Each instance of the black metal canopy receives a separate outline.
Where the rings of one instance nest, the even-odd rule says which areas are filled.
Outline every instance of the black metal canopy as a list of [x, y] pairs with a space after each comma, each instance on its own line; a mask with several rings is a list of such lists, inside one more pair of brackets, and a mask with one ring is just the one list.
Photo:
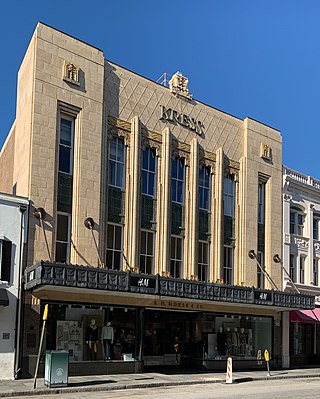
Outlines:
[[25, 272], [25, 290], [33, 290], [44, 286], [71, 287], [107, 291], [137, 293], [186, 299], [233, 303], [251, 305], [261, 305], [279, 308], [304, 309], [313, 309], [315, 305], [315, 296], [271, 290], [260, 289], [251, 287], [236, 286], [174, 278], [128, 272], [111, 270], [68, 264], [54, 263], [46, 261], [41, 262], [27, 268]]

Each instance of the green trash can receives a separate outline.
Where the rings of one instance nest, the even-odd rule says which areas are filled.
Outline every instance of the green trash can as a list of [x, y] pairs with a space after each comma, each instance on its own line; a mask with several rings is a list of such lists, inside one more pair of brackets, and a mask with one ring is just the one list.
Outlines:
[[66, 387], [68, 384], [68, 363], [69, 351], [47, 351], [45, 358], [45, 385], [50, 388], [53, 387]]

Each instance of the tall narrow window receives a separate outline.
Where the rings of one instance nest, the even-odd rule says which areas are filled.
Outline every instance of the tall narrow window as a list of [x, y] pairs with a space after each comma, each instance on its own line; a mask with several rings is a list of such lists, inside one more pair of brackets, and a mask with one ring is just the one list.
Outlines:
[[313, 239], [315, 240], [319, 240], [319, 219], [317, 218], [313, 218]]
[[184, 199], [185, 177], [185, 170], [184, 159], [180, 158], [176, 158], [172, 159], [172, 176], [171, 180], [172, 196], [172, 201], [178, 203], [182, 204], [184, 203]]
[[300, 256], [300, 283], [303, 284], [305, 283], [305, 258], [304, 256]]
[[201, 281], [208, 281], [209, 277], [209, 242], [199, 241], [198, 254], [198, 279]]
[[153, 272], [154, 258], [154, 233], [150, 231], [141, 230], [140, 251], [140, 271], [141, 273], [152, 274]]
[[293, 282], [296, 282], [296, 256], [292, 254], [290, 254], [290, 258], [289, 273], [290, 277]]
[[71, 118], [65, 116], [60, 118], [60, 130], [59, 153], [59, 171], [68, 174], [72, 174], [73, 154], [73, 140], [74, 124], [74, 120]]
[[233, 274], [234, 254], [234, 248], [230, 246], [224, 246], [224, 256], [223, 275], [223, 279], [224, 283], [229, 285], [234, 283], [233, 282]]
[[304, 222], [305, 217], [303, 213], [303, 211], [301, 211], [295, 208], [291, 208], [290, 213], [290, 234], [294, 234], [298, 235], [303, 236]]
[[229, 217], [234, 218], [235, 214], [235, 183], [234, 179], [232, 175], [227, 175], [224, 179], [224, 197], [223, 195], [224, 203], [224, 215]]
[[171, 236], [171, 251], [170, 268], [170, 272], [171, 276], [177, 278], [181, 278], [182, 276], [183, 254], [183, 242], [181, 237]]
[[122, 234], [123, 229], [121, 225], [117, 225], [108, 223], [107, 230], [107, 245], [106, 268], [116, 270], [121, 270], [122, 266], [123, 243]]
[[123, 189], [124, 185], [125, 159], [125, 149], [124, 142], [123, 138], [119, 137], [112, 137], [109, 141], [109, 149], [108, 160], [109, 172], [108, 170], [109, 185], [112, 186]]
[[7, 240], [0, 240], [0, 281], [6, 282], [10, 282], [11, 278], [11, 274], [12, 252], [12, 242]]
[[156, 150], [148, 147], [144, 149], [142, 155], [142, 194], [154, 197], [156, 196]]
[[205, 210], [210, 211], [210, 168], [203, 166], [199, 171], [199, 208]]
[[[265, 210], [266, 188], [266, 181], [259, 181], [258, 186], [258, 245], [257, 260], [264, 271], [265, 263]], [[260, 267], [257, 264], [257, 288], [265, 288], [265, 276]]]
[[257, 256], [257, 260], [259, 263], [261, 267], [261, 268], [257, 265], [257, 288], [265, 288], [265, 278], [264, 274], [261, 269], [262, 268], [264, 271], [265, 264], [264, 257], [264, 253], [260, 251], [258, 251]]
[[58, 170], [57, 212], [56, 227], [56, 238], [55, 261], [59, 262], [68, 263], [70, 259], [71, 227], [72, 198], [73, 174], [73, 153], [74, 131], [75, 119], [68, 115], [60, 114], [59, 145]]
[[313, 285], [318, 286], [318, 269], [319, 259], [315, 258], [313, 261]]
[[67, 263], [69, 262], [70, 238], [70, 221], [71, 217], [67, 214], [58, 213], [57, 216], [56, 240], [56, 262]]

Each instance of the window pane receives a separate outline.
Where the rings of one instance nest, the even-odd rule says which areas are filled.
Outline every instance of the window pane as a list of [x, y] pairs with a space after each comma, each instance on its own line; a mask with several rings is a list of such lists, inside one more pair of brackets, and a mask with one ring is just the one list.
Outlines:
[[171, 237], [171, 258], [174, 259], [175, 257], [175, 238], [173, 237]]
[[156, 164], [156, 154], [155, 150], [150, 150], [149, 168], [150, 171], [155, 172]]
[[121, 261], [121, 253], [116, 251], [114, 253], [114, 262], [113, 269], [118, 270], [120, 269]]
[[107, 248], [112, 249], [113, 247], [114, 231], [114, 226], [110, 224], [108, 224], [107, 229]]
[[122, 228], [119, 226], [115, 226], [115, 246], [114, 244], [115, 249], [120, 250], [121, 250], [122, 242]]
[[117, 175], [116, 186], [119, 187], [123, 188], [124, 184], [123, 183], [123, 176], [124, 176], [123, 172], [124, 168], [123, 169], [123, 164], [119, 164], [118, 162], [117, 167]]
[[155, 192], [154, 182], [155, 178], [155, 175], [153, 173], [149, 173], [149, 185], [148, 194], [154, 196]]
[[117, 138], [117, 161], [120, 163], [124, 163], [124, 144], [123, 139], [119, 138]]
[[176, 180], [172, 180], [171, 183], [171, 187], [172, 201], [176, 202], [177, 198], [177, 182]]
[[203, 262], [204, 264], [208, 264], [208, 244], [203, 243]]
[[147, 246], [148, 244], [148, 250], [147, 254], [149, 255], [153, 255], [153, 233], [147, 233], [148, 235], [148, 241]]
[[146, 147], [143, 151], [142, 156], [142, 168], [146, 170], [148, 170], [148, 159], [149, 149], [147, 148]]
[[65, 263], [67, 258], [67, 245], [68, 244], [64, 243], [57, 242], [56, 245], [56, 256], [55, 258], [56, 262], [60, 262]]
[[141, 273], [145, 273], [145, 257], [144, 255], [140, 255], [140, 271]]
[[177, 202], [182, 203], [183, 201], [183, 183], [179, 181], [177, 183], [177, 196], [176, 200]]
[[146, 254], [146, 233], [145, 231], [141, 231], [141, 252], [142, 254]]
[[177, 176], [177, 158], [176, 158], [172, 160], [172, 169], [171, 174], [172, 172], [172, 178], [177, 178], [178, 174]]
[[110, 140], [109, 145], [109, 159], [116, 160], [117, 160], [117, 143], [115, 138], [114, 138]]
[[59, 150], [59, 171], [67, 173], [70, 173], [70, 155], [71, 151], [70, 147], [67, 147], [60, 145]]
[[116, 183], [115, 177], [116, 173], [116, 166], [115, 162], [111, 161], [109, 161], [109, 185], [115, 185]]
[[71, 120], [69, 120], [61, 118], [60, 125], [60, 143], [70, 146], [71, 146], [72, 125], [72, 124]]
[[68, 242], [68, 216], [58, 214], [57, 219], [57, 240], [59, 241]]
[[142, 193], [144, 194], [148, 194], [147, 187], [147, 183], [148, 175], [146, 171], [142, 171]]
[[176, 259], [182, 259], [182, 239], [178, 238], [176, 238]]
[[147, 257], [146, 260], [146, 273], [151, 274], [152, 272], [152, 262], [153, 258], [151, 257]]
[[184, 175], [183, 177], [184, 167], [184, 161], [183, 159], [179, 159], [178, 166], [178, 176], [179, 180], [183, 181]]
[[113, 268], [113, 264], [112, 260], [113, 256], [113, 251], [111, 250], [107, 250], [106, 265], [107, 268], [111, 269]]

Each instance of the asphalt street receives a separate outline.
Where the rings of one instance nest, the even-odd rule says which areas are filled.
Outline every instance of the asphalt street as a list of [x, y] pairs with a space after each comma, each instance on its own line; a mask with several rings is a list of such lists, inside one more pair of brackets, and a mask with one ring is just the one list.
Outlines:
[[[230, 399], [234, 398], [241, 399], [303, 399], [320, 398], [320, 378], [311, 378], [307, 379], [281, 380], [275, 380], [255, 381], [229, 384], [221, 383], [185, 386], [135, 389], [104, 392], [97, 392], [59, 393], [59, 399], [84, 399], [89, 397], [92, 399], [107, 399], [111, 398], [118, 399], [143, 399], [147, 398], [158, 399], [166, 399], [170, 398], [179, 399]], [[41, 395], [41, 398], [49, 399], [57, 398], [56, 394], [52, 395]], [[23, 396], [23, 398], [34, 399], [36, 396]]]

